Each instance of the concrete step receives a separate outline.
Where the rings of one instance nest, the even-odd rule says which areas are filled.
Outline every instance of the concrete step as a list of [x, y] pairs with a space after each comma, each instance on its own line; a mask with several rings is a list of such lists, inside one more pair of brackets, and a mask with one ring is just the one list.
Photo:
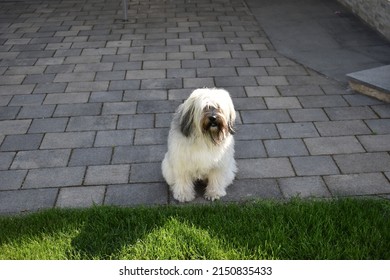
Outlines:
[[354, 90], [358, 92], [378, 99], [386, 102], [390, 103], [390, 65], [374, 68], [348, 74], [347, 75], [350, 87]]

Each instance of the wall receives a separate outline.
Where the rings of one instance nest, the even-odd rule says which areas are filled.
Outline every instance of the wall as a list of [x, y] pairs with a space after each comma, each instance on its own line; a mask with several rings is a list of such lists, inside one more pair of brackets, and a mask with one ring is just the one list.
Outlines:
[[390, 0], [337, 0], [342, 4], [350, 9], [354, 13], [357, 15], [383, 35], [390, 41]]

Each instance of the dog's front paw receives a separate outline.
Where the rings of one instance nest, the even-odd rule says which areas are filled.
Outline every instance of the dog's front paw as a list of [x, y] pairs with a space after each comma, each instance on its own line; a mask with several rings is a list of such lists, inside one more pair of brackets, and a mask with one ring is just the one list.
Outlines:
[[209, 200], [213, 201], [218, 200], [222, 197], [226, 195], [226, 191], [222, 190], [224, 191], [209, 191], [207, 189], [204, 195], [204, 197], [208, 200]]
[[195, 199], [195, 192], [193, 191], [186, 191], [180, 190], [182, 191], [173, 191], [173, 195], [174, 199], [178, 200], [180, 202], [187, 202], [191, 201]]

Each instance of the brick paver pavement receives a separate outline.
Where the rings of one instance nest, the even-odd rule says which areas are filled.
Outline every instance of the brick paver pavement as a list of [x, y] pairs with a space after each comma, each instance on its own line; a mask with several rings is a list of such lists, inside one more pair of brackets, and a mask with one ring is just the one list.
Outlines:
[[[13, 1], [0, 1], [0, 213], [13, 213], [56, 207], [86, 207], [94, 204], [103, 205], [176, 204], [162, 178], [160, 164], [166, 150], [166, 140], [172, 114], [177, 106], [197, 87], [223, 87], [231, 93], [237, 112], [236, 156], [239, 170], [237, 177], [222, 201], [239, 201], [256, 198], [325, 197], [368, 195], [390, 197], [390, 105], [352, 92], [344, 85], [327, 78], [277, 53], [243, 0], [129, 0], [129, 22], [122, 22], [122, 0], [39, 0]], [[194, 203], [209, 203], [199, 196]]]

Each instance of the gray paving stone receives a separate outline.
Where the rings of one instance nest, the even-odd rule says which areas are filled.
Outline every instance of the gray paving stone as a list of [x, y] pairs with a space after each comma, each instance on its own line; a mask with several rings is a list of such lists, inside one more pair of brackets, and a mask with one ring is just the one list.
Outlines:
[[95, 77], [96, 73], [94, 72], [86, 72], [82, 73], [61, 73], [57, 74], [54, 80], [54, 82], [80, 82], [93, 81]]
[[[67, 56], [64, 62], [64, 64], [78, 64], [76, 63], [82, 64], [86, 64], [99, 63], [101, 60], [102, 56], [100, 55], [93, 55], [89, 56]], [[76, 45], [74, 44], [73, 46], [75, 47]]]
[[134, 130], [114, 130], [110, 131], [98, 131], [96, 137], [94, 145], [96, 147], [108, 146], [110, 147], [128, 145], [132, 145], [133, 143], [134, 134]]
[[332, 96], [300, 96], [298, 97], [300, 102], [304, 108], [316, 108], [333, 107], [339, 107], [348, 106], [348, 105], [342, 96], [334, 95]]
[[69, 93], [63, 94], [65, 93], [53, 94], [48, 94], [44, 100], [44, 104], [72, 104], [85, 103], [88, 101], [90, 94], [89, 92], [76, 92], [74, 93]]
[[0, 96], [0, 106], [7, 106], [10, 102], [10, 100], [14, 97], [10, 96]]
[[126, 90], [123, 97], [123, 101], [130, 101], [155, 100], [166, 100], [167, 98], [167, 90]]
[[312, 138], [308, 138], [304, 139], [306, 145], [311, 155], [316, 155], [340, 154], [357, 153], [364, 152], [363, 148], [356, 138], [352, 136], [341, 136], [339, 137], [332, 137]]
[[6, 120], [15, 119], [20, 110], [20, 107], [4, 107], [0, 112], [0, 120]]
[[287, 122], [291, 122], [291, 119], [288, 114], [286, 110], [250, 110], [248, 111], [242, 111], [241, 114], [242, 119], [244, 123], [270, 123]]
[[160, 162], [162, 161], [167, 150], [167, 145], [138, 145], [136, 146], [121, 146], [115, 147], [114, 154], [112, 160], [112, 164], [129, 163], [139, 163]]
[[214, 68], [197, 68], [196, 71], [198, 77], [205, 77], [224, 76], [237, 76], [237, 73], [235, 68], [233, 67], [218, 67]]
[[259, 85], [262, 86], [276, 86], [287, 85], [289, 84], [285, 76], [257, 76], [256, 79]]
[[78, 131], [99, 130], [110, 130], [115, 129], [117, 120], [118, 117], [109, 115], [110, 116], [87, 116], [71, 117], [67, 127], [67, 131]]
[[307, 155], [309, 154], [302, 140], [300, 139], [281, 139], [279, 140], [265, 140], [264, 142], [267, 152], [270, 157], [276, 157], [297, 156]]
[[189, 59], [187, 60], [183, 60], [182, 63], [182, 68], [186, 69], [187, 68], [201, 68], [210, 67], [210, 61], [205, 59], [195, 59], [191, 60]]
[[149, 61], [144, 61], [143, 64], [143, 69], [171, 69], [180, 68], [181, 65], [180, 60], [153, 60]]
[[152, 162], [154, 163], [136, 163], [131, 165], [130, 183], [136, 183], [157, 182], [164, 182], [164, 179], [161, 173], [161, 162], [155, 162], [157, 163]]
[[15, 190], [20, 189], [25, 178], [27, 173], [27, 170], [7, 170], [3, 171], [0, 171], [0, 178], [1, 176], [0, 185], [0, 191], [9, 190]]
[[156, 114], [155, 121], [155, 127], [170, 127], [171, 120], [173, 119], [173, 113], [162, 113], [160, 114]]
[[267, 66], [266, 69], [269, 75], [272, 76], [276, 76], [287, 75], [285, 76], [294, 75], [306, 75], [308, 74], [304, 67], [299, 65], [295, 65], [297, 66]]
[[326, 186], [323, 180], [318, 176], [312, 177], [304, 177], [284, 178], [278, 179], [279, 185], [283, 194], [287, 198], [297, 197], [304, 198], [315, 198], [319, 197], [324, 198], [332, 197]]
[[127, 129], [146, 128], [151, 128], [154, 126], [154, 122], [155, 118], [153, 114], [137, 114], [135, 115], [123, 115], [119, 116], [118, 125], [117, 124], [117, 129]]
[[247, 158], [255, 158], [266, 157], [267, 155], [263, 144], [262, 141], [258, 140], [249, 140], [245, 141], [236, 141], [235, 144], [235, 158], [239, 159], [240, 158], [244, 159]]
[[48, 65], [45, 71], [45, 73], [56, 73], [54, 74], [61, 73], [69, 73], [73, 71], [75, 67], [75, 65], [73, 64], [61, 64], [57, 65]]
[[1, 146], [0, 151], [16, 151], [33, 150], [38, 149], [41, 143], [43, 136], [42, 134], [26, 134], [24, 135], [10, 135], [6, 136]]
[[90, 186], [88, 187], [73, 187], [61, 188], [59, 192], [58, 197], [56, 204], [56, 207], [63, 208], [83, 208], [90, 207], [96, 205], [102, 205], [103, 203], [106, 187], [104, 186]]
[[66, 132], [64, 133], [46, 133], [43, 139], [42, 143], [40, 147], [42, 149], [52, 149], [71, 148], [75, 148], [92, 147], [94, 140], [95, 136], [95, 132]]
[[296, 97], [266, 97], [264, 98], [268, 108], [271, 109], [285, 109], [302, 108], [301, 104], [300, 103]]
[[147, 79], [162, 78], [166, 78], [166, 70], [159, 69], [155, 70], [148, 70], [144, 69], [142, 70], [130, 70], [126, 71], [126, 79]]
[[8, 75], [19, 75], [38, 74], [43, 74], [46, 68], [46, 66], [10, 66], [6, 72], [5, 74]]
[[139, 184], [117, 185], [108, 186], [106, 195], [105, 200], [105, 205], [127, 206], [144, 205], [168, 204], [168, 186], [164, 183], [150, 183], [146, 184]]
[[140, 114], [159, 113], [171, 113], [175, 112], [176, 108], [183, 102], [173, 100], [163, 101], [158, 100], [156, 101], [142, 101], [138, 102], [137, 109], [137, 114], [142, 113]]
[[123, 96], [123, 91], [106, 91], [102, 92], [92, 92], [90, 95], [89, 102], [117, 102], [122, 100]]
[[277, 183], [275, 179], [235, 179], [233, 184], [228, 187], [226, 196], [222, 197], [220, 201], [247, 201], [259, 199], [281, 199], [283, 198]]
[[210, 58], [210, 63], [211, 67], [245, 67], [249, 66], [247, 59], [239, 58], [222, 58], [216, 59], [218, 58], [212, 58], [211, 60]]
[[57, 132], [64, 132], [68, 121], [68, 118], [48, 118], [46, 119], [34, 119], [28, 131], [30, 133], [38, 133]]
[[[16, 153], [14, 152], [4, 152], [0, 153], [0, 170], [7, 170], [10, 166], [14, 158]], [[0, 142], [1, 144], [1, 140]]]
[[204, 52], [195, 52], [195, 59], [218, 59], [231, 58], [231, 55], [229, 51], [206, 51]]
[[[253, 58], [249, 59], [249, 62], [250, 66], [254, 67], [265, 66], [278, 66], [278, 64], [275, 58], [269, 58], [263, 57], [261, 58]], [[273, 76], [275, 76], [274, 74]]]
[[[108, 89], [109, 83], [110, 82], [104, 81], [94, 81], [92, 82], [70, 82], [66, 88], [66, 92], [78, 92], [89, 91], [87, 92], [94, 91], [103, 91]], [[118, 81], [113, 81], [110, 85], [110, 90], [115, 90], [114, 86], [111, 85], [114, 83]]]
[[57, 197], [58, 189], [33, 189], [27, 190], [7, 191], [1, 192], [0, 201], [0, 213], [8, 214], [12, 214], [22, 212], [36, 211], [39, 210], [53, 207]]
[[[142, 67], [142, 61], [132, 61], [130, 62], [114, 62], [113, 65], [113, 69], [114, 71], [123, 70], [140, 70]], [[105, 70], [108, 71], [110, 70]]]
[[231, 77], [215, 77], [215, 83], [217, 87], [239, 86], [255, 86], [258, 84], [257, 83], [254, 77], [247, 76], [233, 77], [235, 76]]
[[135, 134], [134, 141], [134, 145], [147, 145], [164, 144], [167, 142], [168, 132], [169, 134], [169, 129], [167, 128], [155, 128], [151, 129], [136, 129]]
[[319, 85], [289, 85], [287, 86], [278, 86], [278, 90], [280, 91], [282, 96], [312, 96], [323, 95], [324, 93]]
[[102, 165], [107, 165], [110, 163], [112, 154], [112, 148], [110, 147], [107, 147], [103, 148], [87, 148], [73, 149], [72, 154], [68, 165], [71, 166], [79, 166]]
[[21, 110], [18, 115], [19, 120], [20, 119], [35, 118], [45, 118], [50, 117], [52, 116], [55, 109], [55, 105], [36, 105], [34, 106], [23, 106]]
[[0, 84], [3, 85], [10, 85], [14, 84], [15, 85], [21, 85], [24, 80], [26, 76], [27, 75], [8, 75], [6, 76], [0, 76]]
[[0, 131], [2, 135], [15, 134], [22, 134], [26, 133], [31, 123], [31, 120], [3, 120], [5, 121], [0, 121]]
[[11, 169], [31, 169], [49, 167], [64, 167], [67, 165], [71, 150], [67, 149], [59, 149], [57, 150], [42, 150], [26, 151], [22, 151], [18, 152], [12, 164]]
[[315, 125], [321, 136], [337, 136], [350, 135], [369, 134], [371, 133], [370, 129], [365, 125], [363, 121], [359, 120], [354, 120], [350, 121], [335, 121], [319, 122], [315, 122]]
[[327, 121], [329, 120], [327, 116], [323, 110], [321, 109], [290, 109], [288, 111], [290, 115], [294, 122], [300, 122], [319, 121]]
[[196, 76], [196, 70], [194, 69], [185, 69], [182, 68], [178, 69], [167, 69], [167, 78], [195, 78]]
[[45, 84], [37, 84], [33, 92], [35, 94], [42, 93], [46, 94], [49, 93], [53, 93], [64, 92], [67, 85], [67, 83], [47, 83]]
[[60, 167], [56, 168], [45, 168], [35, 169], [29, 170], [23, 186], [24, 189], [33, 188], [44, 188], [61, 187], [70, 186], [81, 185], [84, 177], [85, 171], [85, 167]]
[[33, 92], [35, 85], [0, 85], [0, 96], [3, 95], [21, 95], [30, 94]]
[[237, 174], [237, 179], [243, 179], [268, 178], [289, 177], [295, 175], [291, 165], [287, 158], [266, 158], [262, 159], [238, 159], [237, 162], [239, 172]]
[[98, 103], [88, 103], [84, 104], [61, 104], [57, 106], [55, 111], [53, 115], [53, 117], [61, 117], [80, 116], [93, 116], [98, 115], [101, 113], [101, 109], [102, 105]]
[[326, 176], [325, 175], [324, 179], [328, 187], [334, 196], [349, 196], [364, 195], [385, 194], [390, 192], [390, 182], [386, 179], [382, 173], [367, 173], [363, 174], [338, 175]]
[[141, 89], [167, 89], [178, 88], [182, 88], [182, 79], [178, 78], [169, 78], [165, 79], [148, 79], [142, 80], [141, 87]]
[[32, 95], [17, 95], [12, 97], [12, 99], [9, 104], [11, 106], [22, 106], [37, 105], [41, 105], [45, 97], [45, 95], [43, 94], [36, 94]]
[[123, 80], [125, 77], [125, 71], [110, 71], [112, 72], [107, 71], [105, 72], [97, 72], [96, 75], [95, 80], [98, 81], [106, 81]]
[[390, 135], [367, 135], [362, 136], [358, 136], [358, 138], [360, 142], [368, 152], [372, 152], [381, 151], [387, 152], [390, 151]]
[[339, 108], [325, 108], [325, 110], [327, 114], [331, 120], [351, 120], [370, 119], [377, 119], [377, 117], [375, 113], [368, 107], [341, 107]]
[[262, 98], [252, 97], [254, 98], [232, 98], [234, 106], [236, 110], [249, 110], [262, 109], [266, 109], [266, 106]]
[[385, 175], [390, 182], [390, 172], [385, 172]]
[[244, 88], [248, 97], [259, 97], [274, 96], [278, 96], [280, 95], [278, 91], [275, 86], [248, 86]]
[[103, 165], [101, 166], [90, 166], [88, 167], [84, 183], [87, 185], [98, 185], [115, 184], [119, 184], [128, 183], [130, 170], [130, 165]]
[[183, 81], [184, 88], [205, 88], [203, 87], [211, 88], [215, 87], [214, 79], [212, 78], [184, 78]]
[[267, 76], [268, 74], [264, 67], [238, 67], [236, 68], [239, 76]]
[[305, 156], [301, 157], [292, 157], [291, 160], [293, 166], [298, 176], [326, 175], [339, 174], [339, 170], [333, 160], [330, 156]]
[[353, 94], [349, 95], [345, 95], [343, 96], [346, 101], [352, 106], [368, 106], [373, 105], [382, 104], [382, 101], [378, 100], [379, 99], [372, 98], [368, 96], [360, 94]]
[[104, 115], [112, 115], [131, 114], [135, 114], [137, 104], [134, 102], [113, 102], [111, 103], [104, 103], [102, 113]]
[[373, 132], [373, 133], [378, 134], [390, 134], [390, 119], [379, 119], [377, 120], [367, 120], [365, 121], [366, 123]]
[[276, 128], [275, 125], [271, 124], [246, 124], [242, 125], [236, 125], [236, 130], [237, 134], [235, 135], [235, 139], [240, 140], [248, 140], [269, 139], [276, 139], [280, 138]]
[[373, 172], [390, 171], [390, 158], [389, 154], [384, 152], [378, 153], [365, 153], [357, 154], [339, 155], [335, 155], [334, 158], [337, 164], [343, 173], [362, 173]]
[[370, 107], [382, 118], [390, 118], [390, 104], [381, 104], [383, 105], [378, 105]]
[[53, 74], [33, 74], [29, 75], [26, 75], [26, 77], [23, 81], [23, 84], [39, 84], [37, 83], [45, 84], [52, 83], [54, 79], [55, 75]]
[[278, 123], [277, 126], [279, 132], [282, 138], [295, 138], [314, 137], [319, 136], [317, 131], [312, 123], [308, 122], [304, 123]]
[[290, 84], [293, 85], [327, 85], [333, 83], [327, 77], [318, 75], [312, 75], [310, 76], [288, 76], [287, 78]]

